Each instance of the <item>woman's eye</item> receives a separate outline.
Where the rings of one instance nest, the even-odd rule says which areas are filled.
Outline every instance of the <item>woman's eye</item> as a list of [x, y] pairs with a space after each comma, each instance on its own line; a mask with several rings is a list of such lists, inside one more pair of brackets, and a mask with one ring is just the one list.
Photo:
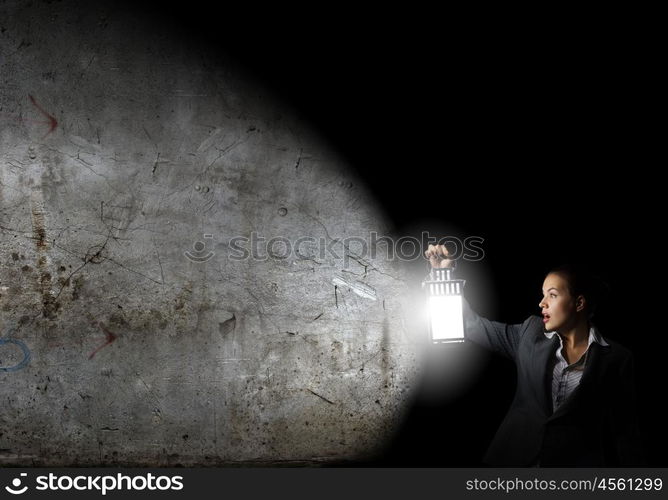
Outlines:
[[551, 299], [552, 298], [556, 298], [557, 297], [556, 294], [550, 294]]

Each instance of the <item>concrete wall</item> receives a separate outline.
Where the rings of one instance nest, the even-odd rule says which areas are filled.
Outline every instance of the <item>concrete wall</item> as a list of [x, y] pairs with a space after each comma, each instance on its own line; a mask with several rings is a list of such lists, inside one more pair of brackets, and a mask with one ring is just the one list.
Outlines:
[[[173, 34], [164, 27], [111, 4], [94, 8], [82, 1], [35, 3], [12, 0], [0, 4], [0, 443], [0, 464], [131, 464], [312, 463], [363, 458], [380, 446], [398, 423], [415, 373], [415, 341], [405, 329], [405, 271], [381, 257], [358, 256], [359, 245], [344, 249], [342, 239], [355, 236], [368, 240], [370, 231], [388, 234], [387, 222], [350, 167], [288, 107], [222, 55]], [[266, 239], [282, 237], [273, 249], [284, 258], [234, 260], [233, 237], [250, 237], [253, 232]], [[301, 236], [323, 241], [334, 253], [322, 253], [312, 240], [285, 256], [285, 242], [294, 245]]]

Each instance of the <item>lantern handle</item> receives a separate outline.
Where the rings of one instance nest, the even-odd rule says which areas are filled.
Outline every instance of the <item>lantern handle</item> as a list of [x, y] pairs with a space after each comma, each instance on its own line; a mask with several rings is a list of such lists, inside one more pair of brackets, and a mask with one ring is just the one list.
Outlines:
[[425, 279], [422, 283], [423, 290], [427, 284], [434, 283], [438, 283], [443, 282], [443, 277], [438, 278], [435, 271], [445, 271], [445, 281], [453, 282], [457, 282], [461, 283], [462, 288], [465, 284], [466, 280], [456, 278], [454, 275], [455, 267], [443, 268], [434, 268], [429, 265], [429, 271]]
[[[429, 263], [427, 263], [427, 267], [429, 276], [432, 276], [434, 270], [445, 270], [449, 271], [449, 274], [451, 274], [456, 270], [457, 266], [457, 260], [453, 259], [448, 259], [453, 261], [452, 262], [451, 266], [443, 268], [439, 267], [434, 267]], [[444, 260], [446, 259], [441, 259]]]

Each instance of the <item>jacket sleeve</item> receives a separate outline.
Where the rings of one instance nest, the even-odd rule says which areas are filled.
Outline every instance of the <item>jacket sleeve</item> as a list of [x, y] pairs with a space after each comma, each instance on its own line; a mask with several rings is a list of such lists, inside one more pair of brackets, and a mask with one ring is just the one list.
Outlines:
[[488, 350], [492, 351], [510, 359], [515, 360], [518, 347], [521, 338], [528, 327], [533, 318], [528, 318], [524, 323], [518, 324], [506, 324], [489, 320], [480, 316], [472, 310], [466, 299], [463, 299], [463, 306], [464, 326], [466, 338]]
[[616, 454], [616, 462], [621, 466], [642, 466], [646, 464], [646, 459], [637, 416], [637, 402], [636, 398], [634, 362], [633, 356], [629, 353], [625, 358], [620, 369], [619, 387], [610, 411], [610, 426]]

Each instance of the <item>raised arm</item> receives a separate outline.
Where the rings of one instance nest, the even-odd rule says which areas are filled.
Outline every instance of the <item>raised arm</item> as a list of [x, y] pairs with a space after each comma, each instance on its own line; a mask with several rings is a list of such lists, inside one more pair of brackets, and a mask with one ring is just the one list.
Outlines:
[[463, 299], [464, 326], [466, 338], [483, 347], [489, 350], [502, 355], [514, 361], [516, 356], [519, 343], [522, 336], [527, 330], [532, 319], [530, 318], [523, 323], [519, 324], [507, 324], [489, 320], [478, 315], [470, 306], [467, 300]]
[[[517, 350], [521, 336], [528, 328], [533, 319], [531, 318], [520, 324], [506, 324], [489, 320], [478, 315], [464, 298], [463, 303], [465, 337], [487, 349], [511, 359], [515, 360]], [[429, 260], [432, 267], [437, 268], [454, 268], [454, 260], [444, 245], [430, 245], [424, 256]]]

